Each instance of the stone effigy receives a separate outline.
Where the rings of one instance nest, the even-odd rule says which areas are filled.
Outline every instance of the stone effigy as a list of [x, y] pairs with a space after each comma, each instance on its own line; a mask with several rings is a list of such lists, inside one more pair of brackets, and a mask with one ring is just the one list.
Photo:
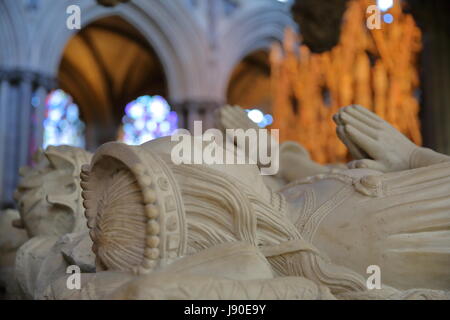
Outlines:
[[14, 196], [20, 210], [21, 220], [16, 223], [23, 225], [29, 237], [48, 235], [59, 236], [69, 233], [85, 230], [85, 220], [82, 207], [80, 180], [79, 174], [82, 165], [88, 163], [93, 155], [82, 149], [66, 146], [49, 146], [45, 152], [38, 151], [35, 157], [36, 166], [32, 167], [22, 167], [20, 174], [22, 178]]
[[[82, 260], [74, 261], [73, 257], [60, 250], [54, 255], [49, 254], [50, 249], [60, 240], [65, 242], [70, 235], [87, 233], [86, 221], [82, 204], [80, 180], [79, 174], [81, 169], [81, 165], [88, 163], [92, 155], [87, 151], [77, 148], [66, 146], [50, 147], [44, 152], [40, 150], [36, 153], [34, 161], [36, 163], [34, 167], [23, 167], [20, 171], [21, 178], [15, 196], [19, 209], [20, 217], [14, 221], [14, 226], [25, 231], [29, 239], [17, 250], [15, 260], [15, 276], [17, 284], [10, 293], [10, 298], [24, 298], [31, 299], [36, 297], [35, 292], [40, 290], [47, 285], [47, 278], [52, 276], [51, 271], [47, 273], [46, 265], [57, 266], [68, 261], [82, 265]], [[90, 239], [85, 237], [84, 242], [86, 251], [82, 256], [93, 255], [90, 251]]]
[[[0, 211], [0, 292], [14, 292], [16, 283], [14, 280], [14, 273], [15, 261], [17, 249], [21, 246], [28, 240], [28, 236], [24, 230], [14, 227], [13, 225], [20, 217], [18, 211], [9, 208], [8, 210]], [[2, 294], [0, 294], [0, 299], [4, 298]]]
[[[114, 142], [100, 146], [89, 163], [90, 155], [76, 148], [56, 147], [46, 151], [49, 162], [27, 172], [17, 192], [22, 222], [31, 238], [17, 252], [15, 272], [19, 290], [17, 298], [48, 299], [418, 299], [449, 299], [450, 260], [449, 233], [450, 210], [450, 158], [415, 145], [386, 122], [362, 107], [352, 106], [341, 109], [335, 117], [338, 135], [355, 158], [348, 168], [315, 164], [300, 145], [288, 142], [280, 146], [280, 172], [275, 176], [261, 176], [257, 165], [173, 164], [171, 151], [175, 143], [170, 137], [160, 138], [136, 147]], [[240, 108], [223, 107], [219, 119], [221, 128], [250, 128]], [[366, 269], [372, 265], [380, 266], [383, 284], [380, 289], [368, 289]], [[67, 269], [71, 264], [81, 268], [81, 289], [72, 291], [67, 285]], [[66, 196], [59, 196], [68, 212], [56, 212], [51, 205], [41, 206], [41, 211], [33, 211], [32, 202], [53, 204], [54, 193], [64, 194], [63, 190], [69, 190]], [[55, 226], [59, 233], [52, 233], [35, 222], [37, 214]], [[42, 187], [24, 182], [44, 173], [52, 182], [41, 182]], [[67, 189], [60, 187], [66, 183], [76, 187]], [[77, 205], [83, 201], [85, 212]], [[60, 188], [45, 187], [47, 183]]]

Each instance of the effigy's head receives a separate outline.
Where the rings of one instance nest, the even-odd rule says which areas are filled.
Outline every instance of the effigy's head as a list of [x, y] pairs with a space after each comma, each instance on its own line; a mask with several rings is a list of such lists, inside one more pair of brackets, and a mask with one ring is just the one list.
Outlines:
[[88, 152], [78, 148], [67, 146], [49, 146], [45, 151], [39, 150], [35, 156], [35, 165], [31, 167], [22, 167], [20, 171], [21, 178], [15, 193], [15, 198], [17, 202], [22, 224], [30, 237], [48, 235], [58, 236], [67, 233], [80, 231], [85, 228], [85, 220], [81, 204], [80, 171], [83, 164], [89, 163], [92, 155]]
[[[81, 174], [85, 211], [96, 257], [97, 270], [111, 270], [132, 271], [139, 274], [150, 272], [179, 258], [225, 242], [244, 241], [256, 245], [263, 241], [261, 236], [257, 235], [257, 216], [261, 219], [275, 220], [273, 210], [284, 211], [283, 199], [266, 188], [256, 167], [246, 165], [196, 164], [175, 164], [171, 158], [171, 149], [173, 145], [169, 137], [153, 140], [140, 146], [132, 146], [117, 142], [108, 143], [100, 147], [95, 154], [90, 165], [83, 167]], [[274, 242], [281, 235], [275, 231]]]
[[158, 156], [146, 148], [138, 146], [130, 146], [122, 143], [112, 142], [100, 147], [95, 154], [90, 165], [83, 167], [81, 174], [85, 213], [88, 220], [88, 226], [93, 243], [93, 250], [96, 255], [96, 266], [98, 270], [114, 270], [133, 271], [137, 273], [145, 273], [154, 269], [162, 261], [166, 263], [185, 254], [186, 248], [186, 230], [185, 215], [180, 191], [173, 174], [165, 162]]

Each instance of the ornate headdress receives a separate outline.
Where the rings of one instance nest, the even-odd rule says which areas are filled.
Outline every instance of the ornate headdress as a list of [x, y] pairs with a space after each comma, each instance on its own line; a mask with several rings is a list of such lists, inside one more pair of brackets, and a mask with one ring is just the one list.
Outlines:
[[145, 274], [184, 255], [186, 251], [187, 235], [186, 219], [180, 190], [173, 174], [167, 165], [160, 157], [150, 150], [151, 144], [140, 146], [131, 146], [116, 142], [111, 142], [100, 147], [96, 153], [90, 165], [84, 166], [81, 173], [83, 202], [93, 244], [93, 249], [97, 257], [97, 268], [127, 271], [133, 271], [139, 274]]

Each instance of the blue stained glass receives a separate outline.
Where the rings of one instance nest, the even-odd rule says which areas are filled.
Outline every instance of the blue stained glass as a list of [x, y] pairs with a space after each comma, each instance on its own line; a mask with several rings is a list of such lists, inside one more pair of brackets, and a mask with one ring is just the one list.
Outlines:
[[170, 131], [170, 123], [167, 121], [163, 121], [160, 125], [160, 129], [162, 133], [166, 133]]
[[264, 118], [266, 125], [271, 125], [273, 122], [273, 118], [270, 114], [266, 114], [264, 117]]
[[67, 145], [84, 148], [85, 144], [84, 131], [85, 125], [79, 118], [79, 110], [77, 105], [72, 102], [72, 98], [62, 90], [58, 89], [51, 92], [46, 99], [46, 116], [43, 122], [44, 129], [43, 146], [44, 150], [48, 145]]
[[246, 110], [248, 118], [251, 120], [255, 123], [260, 127], [263, 128], [273, 123], [273, 117], [269, 114], [264, 114], [261, 110], [257, 109], [248, 109]]
[[58, 108], [50, 108], [48, 114], [49, 119], [54, 122], [60, 121], [63, 115], [64, 110], [62, 110]]
[[142, 105], [147, 106], [151, 103], [152, 98], [148, 95], [143, 96], [139, 97], [136, 100], [136, 101], [141, 103]]
[[384, 22], [389, 24], [393, 22], [394, 18], [393, 18], [392, 14], [388, 14], [390, 13], [386, 14], [383, 17]]
[[68, 98], [64, 91], [60, 90], [56, 90], [51, 93], [50, 94], [48, 98], [48, 106], [51, 108], [56, 108], [62, 104], [62, 103], [68, 99]]
[[33, 95], [31, 102], [31, 103], [33, 106], [34, 107], [38, 107], [40, 102], [40, 100], [38, 96], [37, 95]]
[[138, 145], [156, 138], [171, 135], [178, 128], [177, 124], [178, 120], [176, 112], [170, 111], [170, 107], [166, 100], [160, 96], [152, 96], [146, 95], [137, 98], [137, 99], [127, 104], [125, 108], [125, 115], [122, 119], [122, 135], [120, 140], [131, 145]]
[[126, 110], [126, 114], [133, 119], [138, 119], [142, 117], [145, 113], [145, 105], [139, 102], [135, 102], [137, 103], [131, 103], [127, 105]]
[[73, 104], [72, 104], [68, 106], [67, 111], [67, 119], [72, 122], [77, 121], [78, 118], [79, 120], [79, 113], [77, 105]]
[[157, 130], [158, 123], [156, 121], [150, 120], [149, 120], [146, 125], [146, 129], [150, 132], [152, 132], [156, 130]]
[[134, 123], [135, 128], [139, 131], [141, 131], [145, 128], [146, 124], [145, 118], [141, 118], [143, 117], [136, 119]]

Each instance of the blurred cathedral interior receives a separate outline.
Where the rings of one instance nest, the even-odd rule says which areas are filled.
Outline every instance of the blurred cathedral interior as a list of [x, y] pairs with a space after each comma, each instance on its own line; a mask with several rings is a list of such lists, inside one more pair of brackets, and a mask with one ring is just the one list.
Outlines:
[[[203, 120], [203, 129], [214, 127], [214, 111], [225, 104], [238, 105], [246, 109], [251, 120], [263, 127], [280, 129], [280, 141], [294, 140], [304, 145], [316, 162], [337, 163], [350, 160], [345, 147], [337, 138], [332, 116], [341, 106], [361, 104], [386, 119], [417, 144], [450, 155], [450, 2], [437, 0], [120, 0], [0, 0], [0, 203], [2, 209], [15, 208], [13, 194], [18, 182], [20, 167], [33, 164], [35, 151], [51, 145], [73, 145], [92, 151], [107, 141], [118, 141], [136, 145], [155, 138], [169, 135], [179, 128], [191, 128], [194, 120]], [[71, 4], [80, 7], [80, 28], [68, 28], [67, 21]], [[378, 26], [369, 29], [369, 20], [374, 13], [367, 10], [372, 4], [378, 7]]]

